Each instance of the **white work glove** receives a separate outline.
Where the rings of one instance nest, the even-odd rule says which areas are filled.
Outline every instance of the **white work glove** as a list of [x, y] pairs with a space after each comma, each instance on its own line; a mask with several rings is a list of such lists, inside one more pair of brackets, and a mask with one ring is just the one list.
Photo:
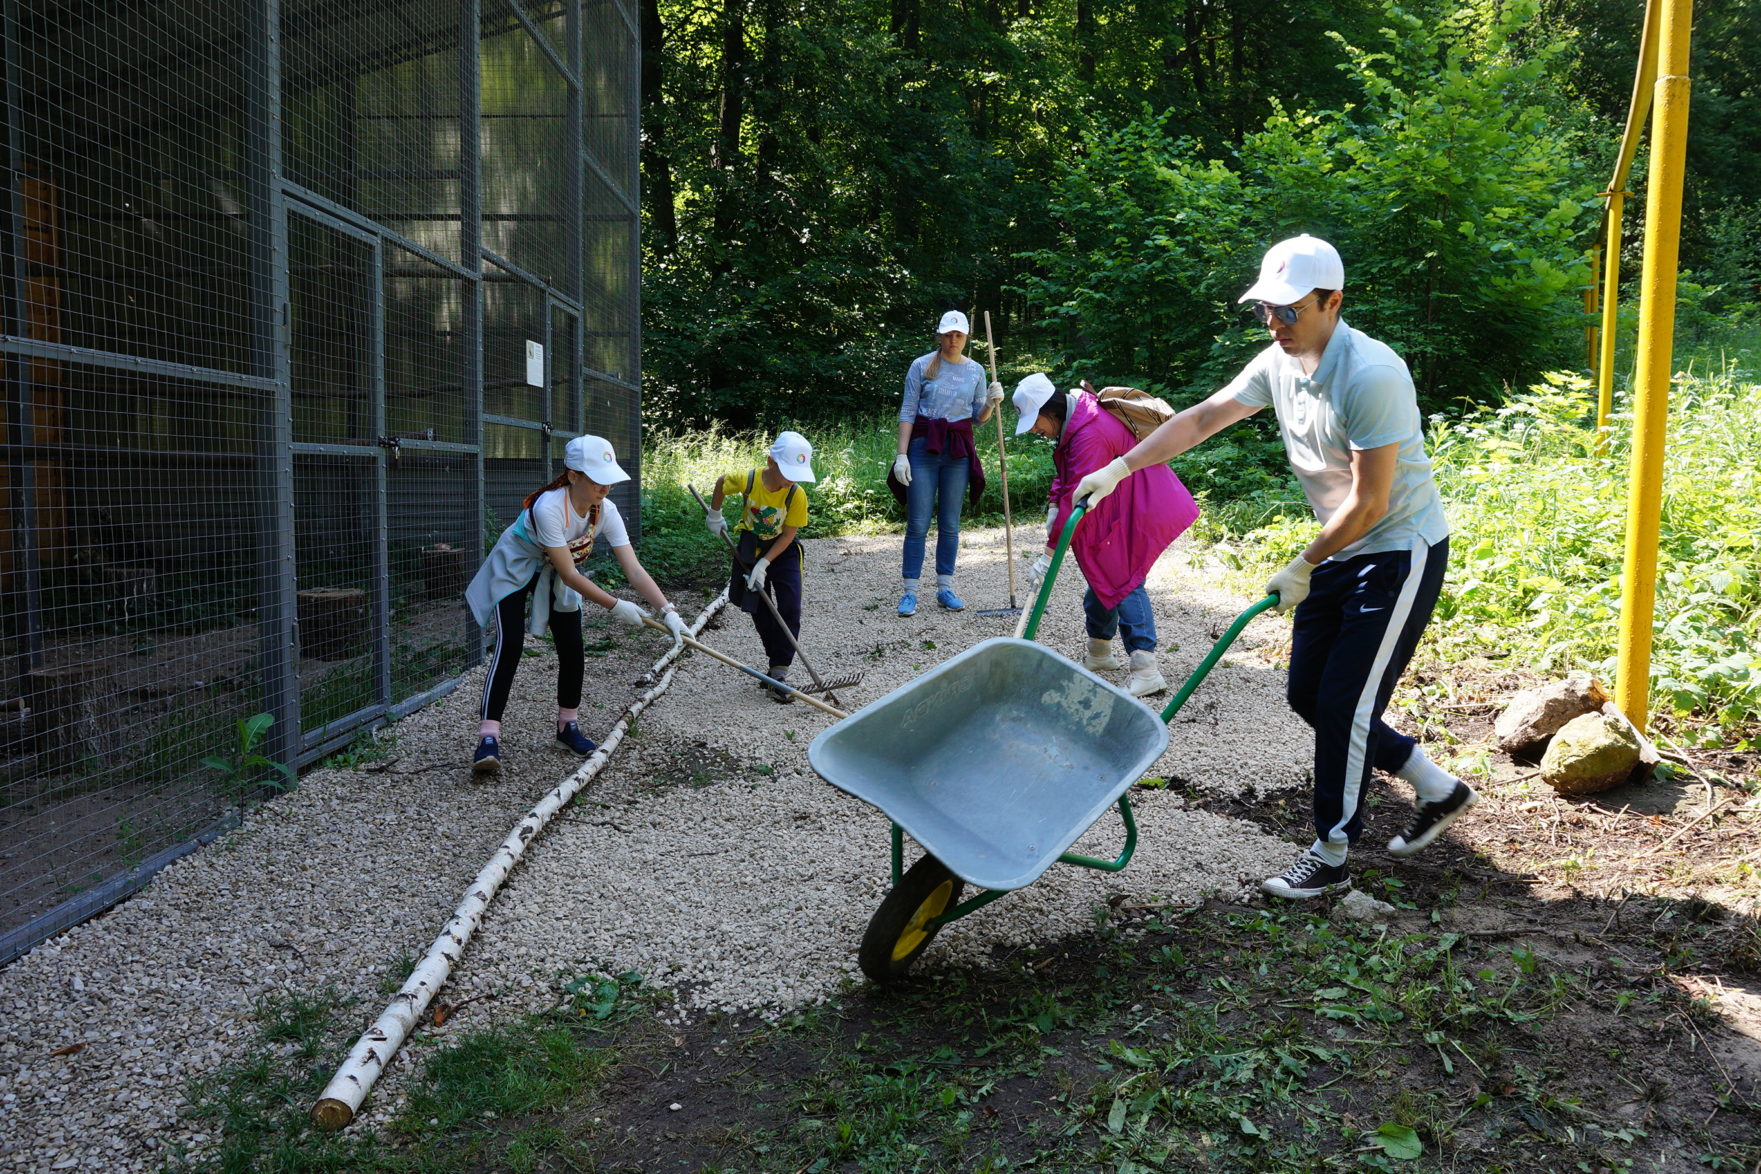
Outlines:
[[1050, 569], [1051, 563], [1050, 553], [1042, 552], [1031, 566], [1027, 574], [1028, 587], [1030, 591], [1036, 591]]
[[1084, 477], [1078, 484], [1073, 495], [1073, 504], [1080, 503], [1086, 498], [1090, 508], [1096, 505], [1116, 488], [1118, 484], [1131, 472], [1122, 457], [1117, 457], [1108, 464]]
[[1302, 602], [1310, 592], [1310, 579], [1315, 566], [1299, 555], [1268, 580], [1264, 587], [1265, 593], [1278, 595], [1279, 601], [1272, 610], [1280, 613], [1287, 612]]
[[993, 380], [989, 385], [988, 390], [988, 402], [992, 405], [1000, 403], [1004, 397], [1004, 386], [998, 381]]
[[767, 572], [770, 561], [767, 557], [760, 557], [755, 563], [752, 570], [746, 579], [747, 589], [754, 591], [761, 591], [765, 584]]
[[633, 627], [641, 627], [644, 619], [648, 613], [636, 604], [627, 600], [617, 600], [609, 610], [611, 618], [624, 626]]
[[728, 529], [727, 521], [720, 511], [712, 508], [706, 510], [705, 522], [708, 530], [713, 536], [722, 536], [726, 534]]
[[895, 457], [892, 467], [893, 477], [903, 485], [908, 487], [911, 482], [911, 469], [908, 455], [900, 454]]
[[662, 619], [672, 636], [676, 645], [682, 645], [686, 632], [686, 625], [676, 609], [668, 608], [662, 612]]

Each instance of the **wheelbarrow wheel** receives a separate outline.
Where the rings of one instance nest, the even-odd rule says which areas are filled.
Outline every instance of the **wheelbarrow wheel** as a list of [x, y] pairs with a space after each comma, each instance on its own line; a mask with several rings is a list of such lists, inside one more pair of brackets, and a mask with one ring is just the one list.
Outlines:
[[942, 927], [926, 923], [958, 904], [963, 888], [963, 881], [937, 859], [926, 855], [913, 864], [882, 902], [868, 924], [857, 957], [864, 975], [882, 985], [902, 977]]

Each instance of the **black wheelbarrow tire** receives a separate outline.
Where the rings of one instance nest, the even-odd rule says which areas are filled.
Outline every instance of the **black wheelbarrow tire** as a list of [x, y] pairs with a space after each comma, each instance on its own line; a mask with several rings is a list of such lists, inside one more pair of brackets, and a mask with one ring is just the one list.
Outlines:
[[873, 981], [883, 985], [901, 978], [940, 930], [941, 925], [925, 925], [927, 921], [944, 913], [959, 902], [964, 886], [963, 881], [937, 859], [926, 855], [911, 866], [882, 902], [868, 924], [860, 946], [858, 960], [862, 972]]

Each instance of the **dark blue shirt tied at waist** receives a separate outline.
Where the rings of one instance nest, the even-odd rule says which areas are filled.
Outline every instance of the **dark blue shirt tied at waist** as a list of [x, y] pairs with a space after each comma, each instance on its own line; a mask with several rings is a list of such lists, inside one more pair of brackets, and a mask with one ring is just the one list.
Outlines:
[[[985, 472], [975, 448], [972, 419], [952, 420], [919, 417], [912, 425], [911, 441], [924, 438], [927, 452], [935, 455], [946, 451], [950, 456], [966, 458], [969, 467], [968, 504], [975, 507], [985, 487]], [[906, 504], [908, 489], [895, 476], [889, 467], [887, 478], [888, 487], [901, 506]]]

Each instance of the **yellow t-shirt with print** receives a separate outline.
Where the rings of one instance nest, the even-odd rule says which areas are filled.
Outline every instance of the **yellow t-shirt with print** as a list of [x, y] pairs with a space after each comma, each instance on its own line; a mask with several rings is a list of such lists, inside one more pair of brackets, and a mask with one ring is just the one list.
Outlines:
[[[748, 474], [730, 474], [722, 478], [719, 487], [724, 498], [737, 495], [746, 495], [745, 509], [735, 526], [736, 530], [753, 532], [758, 539], [766, 541], [776, 538], [785, 526], [804, 528], [808, 522], [807, 495], [804, 488], [797, 484], [787, 484], [780, 490], [772, 492], [764, 486], [762, 469]], [[748, 477], [751, 481], [751, 493], [747, 494]]]

